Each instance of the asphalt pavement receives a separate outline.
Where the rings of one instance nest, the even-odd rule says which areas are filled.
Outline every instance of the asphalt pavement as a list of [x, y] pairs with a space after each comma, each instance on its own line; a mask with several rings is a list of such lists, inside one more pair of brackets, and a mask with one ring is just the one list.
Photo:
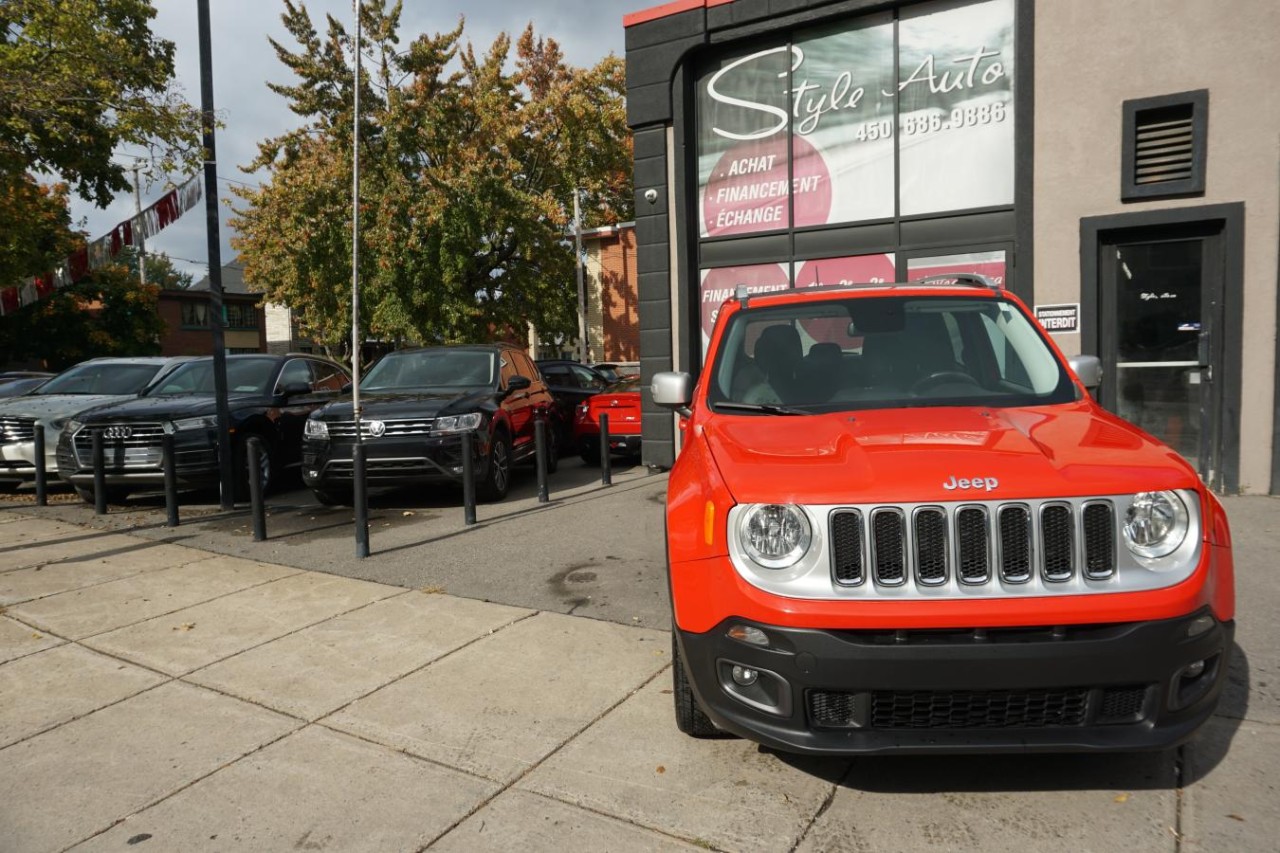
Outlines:
[[1231, 683], [1215, 719], [1179, 750], [1147, 755], [798, 759], [739, 740], [694, 741], [676, 732], [671, 711], [668, 617], [662, 566], [663, 475], [624, 466], [611, 487], [598, 484], [599, 472], [568, 458], [553, 479], [550, 503], [538, 504], [531, 477], [521, 477], [507, 502], [479, 507], [479, 525], [464, 528], [459, 493], [390, 494], [374, 500], [372, 557], [356, 560], [348, 510], [320, 508], [299, 490], [272, 498], [267, 542], [253, 542], [248, 514], [188, 504], [181, 527], [165, 528], [162, 501], [144, 497], [101, 517], [72, 500], [45, 508], [12, 503], [0, 517], [0, 850], [413, 850], [1074, 851], [1272, 851], [1280, 834], [1275, 777], [1280, 760], [1280, 637], [1272, 617], [1280, 602], [1273, 555], [1280, 549], [1280, 498], [1228, 498], [1235, 543], [1239, 610]]

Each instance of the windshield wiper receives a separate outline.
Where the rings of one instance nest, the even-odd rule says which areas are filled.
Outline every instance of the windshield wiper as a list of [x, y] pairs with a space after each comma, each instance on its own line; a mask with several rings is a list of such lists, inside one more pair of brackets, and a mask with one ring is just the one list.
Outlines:
[[811, 415], [811, 412], [797, 408], [775, 404], [735, 402], [717, 402], [712, 405], [717, 409], [725, 409], [735, 411], [757, 412], [774, 415]]

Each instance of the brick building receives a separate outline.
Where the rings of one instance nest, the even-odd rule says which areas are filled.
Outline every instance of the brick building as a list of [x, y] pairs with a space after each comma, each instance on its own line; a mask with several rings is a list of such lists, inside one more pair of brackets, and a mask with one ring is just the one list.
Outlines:
[[[167, 330], [161, 341], [161, 355], [212, 355], [210, 316], [210, 284], [207, 276], [188, 289], [167, 289], [161, 291], [157, 310], [167, 326]], [[261, 294], [249, 292], [245, 285], [241, 267], [233, 262], [222, 267], [223, 304], [225, 317], [224, 342], [228, 353], [266, 352], [266, 326]]]
[[638, 297], [636, 282], [636, 242], [634, 221], [590, 230], [583, 233], [587, 295], [588, 342], [591, 362], [638, 361], [640, 356]]

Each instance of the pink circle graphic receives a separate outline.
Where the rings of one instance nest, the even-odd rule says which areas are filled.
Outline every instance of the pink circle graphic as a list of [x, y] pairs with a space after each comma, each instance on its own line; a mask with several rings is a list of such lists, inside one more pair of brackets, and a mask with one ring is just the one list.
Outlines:
[[789, 228], [789, 206], [794, 202], [794, 225], [798, 227], [825, 224], [830, 214], [832, 194], [829, 170], [821, 154], [802, 137], [792, 136], [793, 167], [789, 180], [787, 158], [787, 139], [782, 137], [744, 142], [726, 151], [717, 163], [703, 191], [704, 236], [721, 236]]

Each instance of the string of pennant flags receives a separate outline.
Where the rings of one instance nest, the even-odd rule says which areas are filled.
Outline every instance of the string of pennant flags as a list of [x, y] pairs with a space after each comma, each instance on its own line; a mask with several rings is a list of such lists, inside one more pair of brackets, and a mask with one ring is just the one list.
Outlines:
[[134, 246], [153, 237], [202, 201], [203, 195], [202, 175], [197, 174], [134, 216], [116, 225], [104, 235], [93, 240], [63, 260], [57, 267], [45, 274], [32, 277], [21, 284], [0, 289], [0, 316], [6, 315], [85, 278], [90, 271], [108, 264], [127, 246]]

